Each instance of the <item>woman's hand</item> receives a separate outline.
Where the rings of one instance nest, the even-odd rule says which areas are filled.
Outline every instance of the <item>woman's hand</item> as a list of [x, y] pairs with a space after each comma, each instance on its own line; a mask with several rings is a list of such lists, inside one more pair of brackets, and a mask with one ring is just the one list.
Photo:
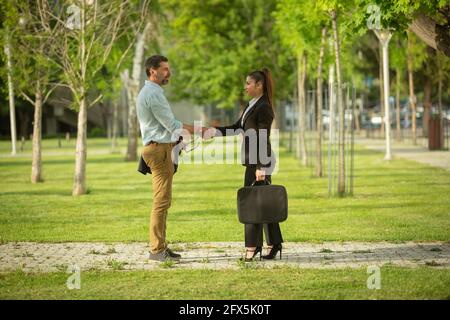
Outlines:
[[265, 179], [265, 171], [260, 169], [257, 169], [255, 174], [256, 176], [256, 181], [264, 181]]
[[205, 128], [207, 129], [202, 132], [203, 134], [203, 139], [210, 139], [216, 136], [216, 134], [217, 130], [213, 127], [209, 127], [211, 128]]

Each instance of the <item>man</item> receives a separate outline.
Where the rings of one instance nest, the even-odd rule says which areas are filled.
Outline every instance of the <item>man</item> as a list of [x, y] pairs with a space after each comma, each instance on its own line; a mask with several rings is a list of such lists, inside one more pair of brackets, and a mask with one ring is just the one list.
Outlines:
[[168, 210], [171, 204], [174, 167], [172, 157], [172, 151], [178, 140], [183, 129], [193, 134], [194, 126], [183, 124], [175, 118], [161, 86], [167, 84], [171, 75], [168, 59], [160, 55], [153, 55], [145, 61], [145, 68], [147, 79], [137, 98], [137, 112], [144, 148], [142, 152], [142, 157], [152, 173], [153, 202], [150, 220], [150, 250], [149, 259], [157, 261], [178, 260], [182, 257], [167, 248], [166, 237], [166, 221]]

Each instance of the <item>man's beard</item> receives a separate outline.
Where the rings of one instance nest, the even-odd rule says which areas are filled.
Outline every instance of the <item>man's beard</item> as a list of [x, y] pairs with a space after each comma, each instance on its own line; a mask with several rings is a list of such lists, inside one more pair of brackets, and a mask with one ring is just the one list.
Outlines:
[[163, 84], [161, 85], [166, 85], [169, 81], [169, 79], [165, 78], [166, 79], [162, 79], [161, 83]]

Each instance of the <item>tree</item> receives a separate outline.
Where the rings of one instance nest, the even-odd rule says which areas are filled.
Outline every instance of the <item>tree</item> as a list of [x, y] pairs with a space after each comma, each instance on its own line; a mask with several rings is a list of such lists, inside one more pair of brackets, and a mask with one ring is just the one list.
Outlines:
[[46, 56], [46, 52], [47, 48], [52, 47], [54, 42], [56, 30], [51, 26], [51, 19], [50, 15], [44, 13], [40, 14], [41, 5], [46, 5], [41, 2], [31, 3], [24, 1], [20, 1], [16, 3], [16, 8], [20, 16], [19, 21], [22, 26], [16, 37], [16, 52], [14, 56], [14, 61], [17, 68], [15, 74], [18, 91], [34, 108], [33, 127], [32, 158], [31, 183], [43, 182], [42, 173], [41, 148], [42, 124], [42, 110], [43, 106], [56, 86], [55, 83], [51, 83], [52, 78], [55, 78], [54, 71], [54, 66]]
[[316, 152], [316, 177], [323, 177], [323, 172], [322, 165], [323, 167], [322, 154], [322, 143], [323, 123], [322, 119], [323, 99], [323, 63], [324, 59], [327, 36], [327, 26], [322, 27], [321, 43], [320, 48], [319, 61], [317, 69], [317, 129]]
[[417, 143], [416, 114], [416, 105], [417, 99], [414, 90], [414, 71], [420, 68], [425, 58], [423, 51], [424, 47], [422, 43], [418, 42], [416, 36], [410, 32], [408, 32], [407, 53], [408, 80], [409, 86], [409, 103], [411, 111], [412, 140], [412, 142], [415, 146]]
[[299, 106], [298, 119], [298, 123], [299, 133], [297, 147], [297, 155], [302, 161], [302, 165], [306, 166], [308, 162], [308, 156], [306, 142], [306, 91], [307, 65], [307, 54], [304, 50], [303, 52], [298, 54], [298, 91], [298, 102]]
[[[360, 33], [366, 32], [366, 26], [370, 18], [370, 14], [366, 9], [371, 5], [378, 4], [380, 12], [379, 21], [384, 28], [389, 29], [401, 34], [408, 33], [407, 57], [410, 105], [412, 112], [412, 126], [413, 144], [416, 144], [416, 98], [414, 94], [414, 80], [413, 73], [423, 61], [423, 50], [416, 50], [420, 44], [413, 35], [413, 32], [418, 34], [420, 38], [424, 40], [430, 45], [441, 50], [446, 54], [450, 54], [449, 46], [450, 40], [450, 36], [444, 25], [449, 25], [450, 11], [448, 1], [444, 0], [433, 1], [421, 0], [398, 0], [394, 1], [384, 0], [365, 0], [358, 2], [358, 8], [353, 23], [354, 30]], [[425, 23], [423, 18], [428, 16], [428, 22], [433, 21], [435, 23]], [[443, 22], [439, 25], [438, 20]]]
[[152, 23], [148, 20], [143, 30], [136, 35], [135, 47], [133, 61], [133, 65], [131, 77], [125, 80], [127, 91], [129, 104], [128, 127], [128, 144], [126, 158], [127, 161], [136, 161], [137, 147], [137, 115], [136, 111], [137, 103], [137, 99], [142, 72], [143, 68], [142, 68], [144, 57], [145, 45]]
[[375, 29], [374, 31], [379, 41], [382, 48], [383, 64], [383, 93], [384, 115], [385, 133], [386, 151], [384, 160], [392, 160], [391, 149], [391, 135], [390, 106], [389, 102], [390, 92], [389, 67], [389, 50], [388, 45], [392, 36], [392, 31], [388, 29]]
[[400, 103], [404, 77], [407, 62], [406, 61], [406, 41], [401, 37], [398, 34], [393, 37], [390, 54], [391, 58], [391, 63], [395, 70], [395, 87], [396, 117], [396, 140], [399, 141], [401, 140], [401, 107]]
[[0, 15], [2, 23], [2, 42], [5, 56], [3, 57], [6, 63], [6, 72], [8, 88], [9, 107], [10, 119], [11, 143], [11, 154], [16, 156], [17, 150], [16, 124], [15, 105], [15, 100], [13, 76], [14, 71], [12, 59], [13, 53], [13, 44], [14, 40], [12, 36], [16, 30], [21, 26], [18, 24], [19, 18], [17, 10], [11, 1], [4, 0], [0, 2]]
[[371, 5], [378, 5], [382, 14], [380, 20], [382, 25], [386, 28], [392, 29], [399, 33], [404, 33], [408, 30], [414, 33], [429, 46], [442, 52], [446, 55], [450, 57], [450, 35], [449, 31], [450, 19], [450, 5], [448, 0], [435, 0], [431, 1], [427, 0], [362, 0], [355, 3], [357, 6], [356, 14], [352, 23], [361, 33], [366, 27], [366, 23], [369, 15], [366, 9]]
[[292, 90], [284, 83], [290, 83], [291, 79], [290, 65], [282, 47], [278, 35], [273, 29], [273, 21], [272, 14], [275, 8], [275, 0], [266, 1], [252, 0], [245, 1], [235, 0], [196, 1], [192, 0], [181, 1], [173, 0], [163, 0], [160, 2], [168, 8], [166, 12], [168, 27], [165, 31], [166, 38], [168, 43], [162, 42], [162, 48], [169, 47], [167, 53], [176, 76], [172, 80], [171, 91], [174, 99], [182, 99], [186, 98], [201, 105], [214, 105], [220, 108], [234, 108], [239, 105], [244, 108], [244, 98], [243, 85], [245, 81], [245, 76], [251, 71], [260, 69], [265, 66], [271, 69], [276, 87], [275, 96], [275, 108], [279, 99], [289, 94]]
[[450, 59], [441, 52], [436, 52], [436, 60], [437, 74], [438, 96], [438, 110], [441, 121], [444, 118], [443, 113], [442, 97], [443, 93], [443, 87], [446, 80], [448, 81], [450, 73]]
[[343, 195], [345, 192], [345, 124], [345, 118], [343, 102], [342, 89], [342, 76], [341, 72], [340, 51], [340, 44], [338, 24], [338, 16], [337, 9], [332, 9], [331, 14], [330, 12], [332, 22], [333, 32], [334, 46], [335, 50], [337, 87], [337, 102], [339, 117], [339, 153], [338, 186], [338, 194]]
[[317, 118], [316, 161], [316, 176], [322, 176], [322, 159], [321, 150], [322, 128], [322, 87], [323, 83], [322, 72], [324, 61], [325, 61], [324, 52], [326, 40], [326, 27], [328, 23], [327, 18], [323, 11], [316, 7], [315, 1], [283, 0], [277, 4], [277, 9], [274, 15], [276, 20], [276, 26], [285, 47], [290, 50], [291, 54], [297, 57], [297, 78], [299, 113], [298, 118], [299, 130], [297, 142], [297, 156], [302, 160], [302, 164], [306, 165], [308, 161], [307, 157], [306, 138], [306, 95], [307, 75], [309, 70], [316, 77], [311, 77], [312, 79], [317, 78], [317, 106], [318, 114]]
[[41, 0], [42, 5], [39, 13], [51, 16], [58, 32], [55, 36], [56, 41], [51, 51], [52, 61], [59, 67], [64, 79], [64, 85], [70, 89], [74, 100], [74, 105], [78, 112], [77, 137], [74, 182], [73, 187], [73, 195], [81, 195], [86, 193], [86, 163], [87, 149], [86, 142], [87, 120], [87, 109], [101, 99], [101, 94], [93, 99], [88, 99], [89, 90], [94, 86], [93, 82], [96, 74], [102, 69], [114, 46], [123, 37], [129, 37], [129, 45], [118, 59], [117, 66], [118, 68], [134, 42], [133, 37], [135, 32], [139, 30], [147, 10], [147, 1], [143, 1], [141, 5], [131, 0], [114, 0], [106, 2], [81, 0], [74, 3], [67, 8], [58, 3], [52, 6], [47, 1]]
[[[408, 28], [413, 32], [430, 47], [443, 53], [448, 57], [450, 57], [450, 36], [449, 32], [450, 18], [450, 6], [448, 3], [445, 7], [445, 1], [440, 1], [436, 11], [432, 12], [433, 15], [427, 15], [421, 12], [418, 13]], [[440, 20], [445, 22], [440, 24]], [[436, 12], [439, 15], [436, 17]]]
[[337, 100], [339, 123], [338, 160], [338, 195], [343, 196], [345, 193], [345, 172], [346, 168], [345, 163], [345, 114], [342, 88], [343, 78], [341, 64], [341, 38], [339, 30], [339, 23], [338, 18], [340, 13], [350, 9], [353, 1], [322, 0], [318, 1], [318, 2], [321, 9], [328, 13], [331, 21], [333, 34], [333, 38], [336, 74], [337, 90]]

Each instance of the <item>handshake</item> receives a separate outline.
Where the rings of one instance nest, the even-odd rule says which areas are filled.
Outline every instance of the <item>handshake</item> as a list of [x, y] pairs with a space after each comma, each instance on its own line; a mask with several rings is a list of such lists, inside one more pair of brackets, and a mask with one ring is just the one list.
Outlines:
[[185, 134], [188, 133], [195, 136], [198, 135], [202, 137], [204, 139], [210, 139], [216, 136], [217, 130], [217, 129], [213, 127], [207, 128], [209, 127], [199, 127], [187, 124], [183, 124], [184, 135], [183, 132], [181, 135], [187, 140], [191, 140], [188, 138], [193, 138], [188, 135]]
[[206, 140], [209, 139], [210, 139], [216, 136], [217, 129], [213, 127], [201, 127], [200, 130], [195, 131], [198, 132], [201, 134], [202, 138]]
[[213, 127], [201, 127], [184, 124], [183, 129], [184, 133], [181, 133], [181, 137], [183, 141], [180, 146], [181, 146], [181, 150], [184, 150], [185, 152], [189, 152], [201, 145], [201, 140], [209, 140], [207, 143], [212, 142], [212, 138], [216, 136], [217, 129]]

